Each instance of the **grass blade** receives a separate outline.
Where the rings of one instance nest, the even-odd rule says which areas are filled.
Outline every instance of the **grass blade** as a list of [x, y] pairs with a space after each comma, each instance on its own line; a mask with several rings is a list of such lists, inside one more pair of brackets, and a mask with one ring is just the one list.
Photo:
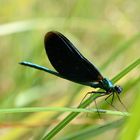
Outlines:
[[43, 112], [50, 111], [65, 112], [78, 112], [83, 113], [81, 112], [88, 113], [94, 113], [94, 112], [98, 113], [98, 112], [110, 115], [115, 115], [124, 116], [128, 116], [130, 115], [126, 112], [114, 111], [109, 110], [97, 109], [99, 110], [95, 109], [91, 109], [77, 108], [60, 107], [24, 107], [22, 108], [12, 108], [0, 109], [0, 113], [2, 114], [7, 113], [19, 113], [23, 112], [26, 113], [31, 112], [29, 113], [34, 112]]
[[72, 134], [61, 139], [59, 140], [70, 140], [74, 139], [78, 140], [91, 138], [92, 136], [92, 138], [97, 136], [109, 130], [111, 130], [115, 128], [117, 128], [123, 124], [124, 123], [124, 119], [119, 119], [121, 120], [116, 120], [112, 122], [109, 122], [103, 125], [96, 126], [92, 126], [80, 131], [81, 132], [77, 132], [73, 134]]
[[123, 77], [137, 66], [140, 64], [140, 58], [139, 58], [136, 60], [130, 65], [126, 68], [120, 73], [111, 80], [114, 82], [115, 82], [122, 78]]
[[[80, 113], [78, 112], [73, 112], [71, 113], [63, 120], [56, 126], [46, 135], [41, 139], [44, 140], [48, 140], [55, 136], [60, 130], [61, 132], [61, 128], [62, 129], [71, 121]], [[116, 82], [124, 76], [129, 72], [134, 69], [134, 68], [140, 64], [140, 60], [139, 57], [136, 61], [131, 64], [116, 76], [113, 78], [113, 82]], [[93, 94], [93, 95], [83, 102], [78, 108], [84, 108], [86, 107], [91, 103], [97, 98], [103, 96], [99, 94]]]

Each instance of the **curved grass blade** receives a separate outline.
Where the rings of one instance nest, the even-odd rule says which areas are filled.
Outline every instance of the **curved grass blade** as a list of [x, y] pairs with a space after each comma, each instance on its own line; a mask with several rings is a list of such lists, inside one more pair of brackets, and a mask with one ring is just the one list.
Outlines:
[[23, 112], [26, 113], [30, 112], [28, 113], [35, 112], [43, 112], [50, 111], [65, 112], [78, 112], [83, 113], [81, 112], [88, 113], [96, 113], [94, 112], [98, 113], [98, 112], [109, 115], [114, 115], [123, 116], [127, 116], [131, 115], [126, 112], [114, 111], [109, 110], [97, 109], [92, 109], [76, 108], [60, 107], [24, 107], [22, 108], [12, 108], [0, 109], [0, 114], [9, 113], [19, 113]]
[[131, 64], [126, 68], [124, 70], [123, 69], [121, 73], [116, 76], [111, 80], [114, 82], [116, 82], [123, 77], [137, 66], [140, 64], [140, 58], [139, 58]]
[[103, 63], [105, 64], [101, 64], [103, 65], [99, 68], [102, 70], [103, 70], [109, 66], [109, 64], [111, 64], [117, 57], [118, 59], [118, 56], [124, 53], [124, 51], [133, 46], [133, 44], [140, 40], [140, 32], [136, 34], [128, 40], [123, 43], [120, 45], [119, 45], [117, 50], [112, 53], [112, 55], [107, 59], [109, 60], [105, 60], [107, 61]]
[[[46, 135], [41, 139], [43, 140], [48, 140], [52, 138], [71, 121], [80, 113], [78, 112], [73, 112], [71, 113], [63, 120], [56, 126]], [[126, 68], [116, 76], [112, 79], [115, 79], [112, 81], [116, 82], [124, 76], [129, 72], [134, 69], [134, 68], [140, 64], [140, 58], [138, 58], [138, 59]], [[93, 95], [83, 102], [78, 108], [85, 108], [90, 104], [96, 99], [99, 97], [103, 96], [99, 94], [93, 94]]]
[[113, 129], [116, 128], [120, 127], [124, 122], [125, 120], [123, 119], [119, 119], [121, 120], [116, 120], [112, 122], [107, 122], [106, 124], [97, 126], [92, 126], [80, 131], [81, 132], [77, 132], [70, 135], [62, 138], [62, 139], [60, 137], [60, 140], [72, 140], [74, 139], [78, 140], [92, 138], [90, 137], [94, 138], [99, 135], [104, 133], [105, 132]]

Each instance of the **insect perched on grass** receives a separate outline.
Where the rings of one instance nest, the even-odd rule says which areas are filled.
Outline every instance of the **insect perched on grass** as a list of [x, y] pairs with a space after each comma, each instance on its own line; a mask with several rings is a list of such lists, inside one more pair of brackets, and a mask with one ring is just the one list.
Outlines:
[[122, 89], [120, 86], [116, 85], [115, 85], [108, 79], [103, 77], [97, 68], [82, 55], [75, 47], [65, 36], [60, 33], [56, 31], [51, 31], [47, 33], [44, 40], [46, 53], [52, 65], [56, 70], [57, 72], [51, 70], [45, 67], [39, 65], [24, 61], [19, 63], [26, 66], [32, 67], [36, 69], [42, 70], [49, 73], [57, 76], [77, 83], [95, 88], [100, 88], [104, 90], [100, 92], [94, 91], [89, 92], [88, 94], [97, 93], [104, 95], [108, 95], [106, 99], [104, 100], [107, 100], [112, 94], [112, 101], [113, 103], [114, 95], [115, 94], [116, 94], [120, 102], [122, 103], [119, 97], [119, 95], [122, 91]]

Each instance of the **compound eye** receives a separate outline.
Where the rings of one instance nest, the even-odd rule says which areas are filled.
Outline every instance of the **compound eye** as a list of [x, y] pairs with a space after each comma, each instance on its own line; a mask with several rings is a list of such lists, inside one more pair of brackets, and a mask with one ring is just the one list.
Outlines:
[[119, 94], [121, 93], [123, 89], [121, 88], [123, 87], [117, 86], [114, 87], [116, 92]]

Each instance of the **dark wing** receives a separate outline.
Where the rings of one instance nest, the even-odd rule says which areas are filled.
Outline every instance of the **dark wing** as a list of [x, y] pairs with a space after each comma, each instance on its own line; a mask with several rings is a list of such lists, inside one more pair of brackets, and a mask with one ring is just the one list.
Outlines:
[[49, 32], [46, 34], [44, 42], [45, 42], [45, 49], [49, 59], [54, 68], [62, 75], [66, 77], [66, 78], [75, 82], [92, 82], [102, 80], [103, 78], [102, 76], [95, 66], [88, 61], [74, 46], [66, 37], [61, 34], [62, 33], [51, 31], [53, 32]]

